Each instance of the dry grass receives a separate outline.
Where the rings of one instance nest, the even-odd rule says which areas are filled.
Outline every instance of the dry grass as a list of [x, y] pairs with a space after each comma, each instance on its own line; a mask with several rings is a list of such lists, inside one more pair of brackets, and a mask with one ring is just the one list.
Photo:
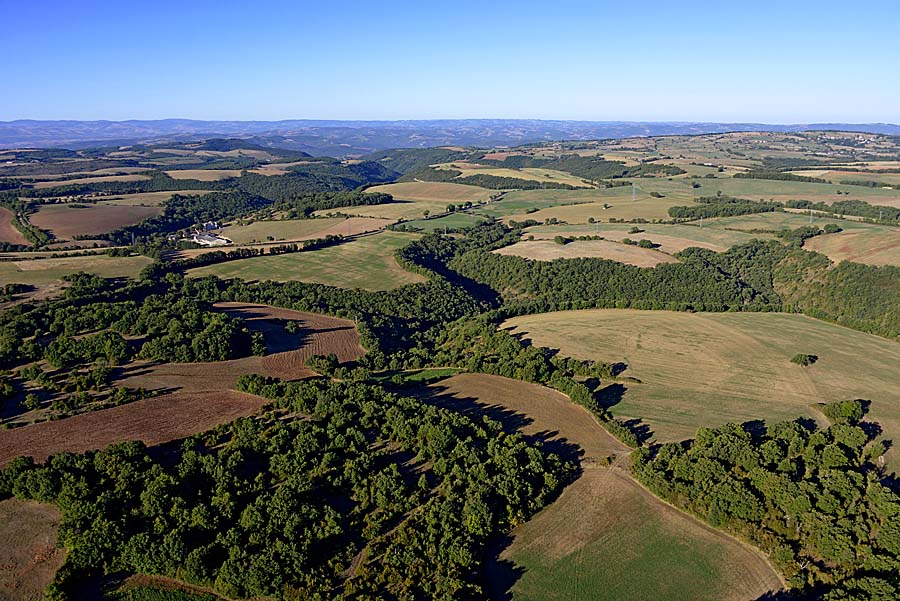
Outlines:
[[145, 219], [159, 215], [164, 210], [158, 206], [118, 205], [99, 203], [75, 206], [71, 204], [55, 204], [41, 205], [37, 212], [29, 216], [29, 221], [34, 225], [49, 232], [58, 240], [70, 239], [78, 235], [99, 235], [124, 227], [136, 224]]
[[31, 244], [13, 224], [14, 216], [12, 212], [8, 209], [0, 207], [0, 242], [30, 246]]
[[57, 547], [57, 531], [61, 518], [59, 510], [53, 505], [15, 499], [8, 499], [0, 502], [0, 601], [37, 601], [43, 597], [43, 592], [65, 559], [65, 551]]
[[269, 236], [273, 237], [275, 242], [293, 242], [319, 238], [323, 238], [328, 235], [334, 235], [351, 236], [382, 229], [391, 223], [391, 220], [357, 217], [351, 218], [325, 218], [294, 220], [259, 221], [244, 225], [233, 224], [221, 230], [220, 234], [230, 239], [236, 244], [249, 244], [257, 242], [265, 242]]
[[130, 257], [113, 257], [100, 255], [96, 256], [67, 257], [32, 260], [4, 261], [0, 262], [0, 283], [21, 283], [42, 286], [59, 282], [63, 276], [82, 271], [109, 278], [118, 277], [134, 277], [146, 266], [153, 262], [148, 258], [142, 256]]
[[562, 258], [599, 258], [608, 259], [640, 267], [654, 267], [661, 263], [678, 262], [675, 258], [665, 253], [632, 245], [627, 245], [607, 240], [596, 240], [574, 241], [564, 245], [558, 244], [552, 240], [536, 240], [532, 241], [524, 241], [492, 251], [498, 254], [516, 256], [539, 261], [551, 261]]
[[120, 406], [78, 415], [61, 420], [44, 422], [8, 430], [0, 430], [0, 466], [21, 455], [32, 456], [37, 461], [44, 461], [49, 455], [63, 451], [77, 453], [104, 448], [111, 444], [138, 439], [151, 446], [183, 438], [256, 412], [266, 402], [262, 398], [233, 391], [221, 390], [213, 392], [197, 393], [180, 392], [142, 400]]
[[147, 180], [151, 178], [145, 175], [129, 174], [124, 175], [104, 176], [98, 177], [82, 178], [59, 180], [43, 181], [34, 184], [34, 188], [39, 189], [48, 188], [65, 185], [84, 184], [88, 184], [106, 182], [133, 182]]
[[395, 199], [415, 201], [433, 201], [445, 203], [450, 203], [464, 201], [471, 201], [475, 202], [487, 200], [493, 195], [497, 194], [497, 191], [469, 185], [443, 182], [405, 182], [372, 187], [366, 190], [373, 193], [377, 192], [391, 194]]
[[[484, 414], [500, 422], [507, 431], [517, 430], [544, 443], [545, 447], [580, 462], [583, 471], [550, 506], [512, 532], [512, 541], [488, 567], [488, 577], [495, 596], [505, 597], [511, 586], [512, 599], [744, 599], [782, 588], [778, 577], [759, 555], [728, 537], [671, 508], [639, 486], [618, 464], [625, 458], [626, 448], [612, 437], [584, 410], [556, 391], [516, 380], [481, 374], [460, 374], [432, 385], [422, 395], [431, 402], [472, 415]], [[612, 467], [601, 466], [612, 455], [621, 457]]]
[[209, 194], [211, 190], [179, 190], [177, 191], [169, 191], [138, 193], [102, 197], [101, 202], [104, 204], [108, 204], [120, 206], [161, 206], [170, 199], [173, 195], [194, 196]]
[[[756, 238], [771, 238], [772, 234], [755, 234], [709, 227], [700, 228], [695, 225], [675, 224], [605, 224], [566, 226], [535, 226], [527, 229], [526, 233], [538, 239], [553, 239], [556, 235], [571, 236], [600, 236], [610, 240], [620, 241], [627, 237], [633, 240], [648, 239], [658, 245], [660, 250], [666, 253], [673, 254], [690, 247], [699, 247], [721, 252], [735, 245], [742, 244]], [[642, 231], [635, 234], [629, 231], [636, 226]]]
[[217, 170], [213, 169], [186, 169], [184, 170], [173, 170], [165, 171], [165, 173], [174, 179], [179, 180], [183, 180], [188, 179], [202, 181], [218, 181], [234, 177], [238, 177], [242, 174], [240, 170], [228, 169]]
[[804, 248], [824, 254], [834, 261], [839, 262], [844, 260], [873, 265], [891, 265], [900, 266], [900, 229], [894, 228], [868, 227], [864, 229], [844, 231], [834, 234], [816, 236], [806, 241]]
[[[680, 440], [694, 436], [698, 427], [761, 419], [777, 421], [805, 417], [821, 419], [813, 404], [855, 398], [872, 400], [871, 418], [881, 423], [889, 439], [900, 436], [900, 348], [896, 342], [794, 314], [762, 313], [687, 313], [606, 309], [602, 310], [570, 311], [517, 317], [503, 324], [538, 345], [559, 349], [564, 356], [624, 362], [629, 366], [624, 375], [634, 378], [613, 385], [605, 393], [613, 412], [620, 417], [643, 419], [652, 428], [658, 441]], [[818, 354], [819, 361], [806, 369], [789, 362], [796, 353]]]

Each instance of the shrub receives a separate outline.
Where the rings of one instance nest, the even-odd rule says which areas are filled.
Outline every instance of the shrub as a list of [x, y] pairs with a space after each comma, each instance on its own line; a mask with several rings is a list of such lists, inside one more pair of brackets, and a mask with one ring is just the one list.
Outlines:
[[818, 360], [818, 356], [810, 354], [797, 354], [791, 358], [791, 362], [804, 367], [814, 364]]

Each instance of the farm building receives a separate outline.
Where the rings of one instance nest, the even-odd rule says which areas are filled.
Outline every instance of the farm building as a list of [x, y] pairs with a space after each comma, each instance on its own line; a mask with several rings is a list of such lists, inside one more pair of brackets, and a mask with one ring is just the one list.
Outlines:
[[214, 234], [204, 233], [193, 233], [191, 240], [195, 243], [204, 246], [222, 246], [231, 244], [231, 240]]

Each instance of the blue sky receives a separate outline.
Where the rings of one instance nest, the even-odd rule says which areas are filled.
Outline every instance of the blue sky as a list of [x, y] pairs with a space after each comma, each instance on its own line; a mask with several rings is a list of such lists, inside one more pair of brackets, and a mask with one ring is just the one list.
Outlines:
[[900, 122], [900, 44], [896, 42], [900, 13], [897, 2], [655, 2], [489, 2], [355, 2], [250, 2], [202, 1], [106, 2], [42, 0], [0, 0], [4, 26], [0, 119], [148, 119], [174, 117], [205, 119], [267, 120], [297, 118], [348, 119], [504, 118], [793, 122]]

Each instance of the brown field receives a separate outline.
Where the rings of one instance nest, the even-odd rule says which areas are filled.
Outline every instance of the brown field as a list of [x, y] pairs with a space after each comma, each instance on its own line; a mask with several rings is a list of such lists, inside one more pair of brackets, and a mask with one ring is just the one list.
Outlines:
[[804, 248], [824, 254], [834, 261], [839, 262], [844, 260], [873, 265], [891, 265], [900, 266], [900, 229], [871, 227], [866, 229], [843, 231], [835, 234], [818, 236], [805, 241]]
[[79, 208], [66, 204], [41, 205], [36, 213], [29, 216], [29, 220], [33, 225], [50, 232], [56, 239], [69, 239], [77, 235], [97, 235], [106, 233], [122, 227], [136, 224], [145, 219], [161, 214], [163, 209], [158, 206], [136, 206], [97, 204], [83, 205]]
[[12, 212], [8, 209], [0, 207], [0, 242], [10, 243], [11, 244], [30, 245], [30, 243], [22, 234], [19, 230], [14, 227], [13, 222], [14, 216]]
[[529, 241], [525, 240], [493, 251], [497, 254], [517, 256], [538, 261], [551, 261], [562, 258], [599, 258], [608, 259], [640, 267], [654, 267], [661, 263], [679, 262], [676, 258], [657, 250], [622, 244], [608, 240], [577, 240], [564, 245], [558, 244], [552, 240], [539, 240]]
[[[664, 503], [637, 484], [623, 468], [627, 461], [627, 448], [609, 435], [587, 411], [568, 400], [564, 395], [541, 386], [484, 374], [460, 374], [431, 385], [422, 395], [432, 402], [471, 414], [485, 414], [501, 423], [506, 431], [517, 430], [530, 437], [540, 439], [547, 448], [580, 462], [582, 474], [564, 489], [559, 498], [527, 522], [514, 528], [510, 542], [488, 566], [489, 584], [493, 598], [532, 599], [706, 599], [747, 600], [782, 588], [782, 582], [764, 559], [754, 551]], [[610, 467], [603, 465], [610, 456], [617, 457]]]
[[371, 187], [366, 190], [373, 193], [379, 192], [391, 194], [395, 199], [415, 201], [439, 201], [448, 203], [462, 201], [478, 201], [487, 200], [499, 191], [469, 185], [443, 182], [405, 182]]
[[0, 601], [36, 601], [42, 598], [42, 594], [65, 559], [65, 550], [57, 547], [57, 531], [61, 518], [59, 510], [53, 505], [16, 499], [8, 499], [0, 502]]
[[156, 445], [186, 437], [256, 412], [265, 403], [265, 399], [233, 391], [221, 390], [195, 393], [180, 392], [142, 400], [112, 408], [82, 414], [56, 421], [49, 421], [7, 430], [0, 430], [0, 466], [19, 456], [33, 456], [37, 462], [44, 461], [49, 455], [63, 451], [77, 453], [104, 448], [108, 445], [124, 441], [139, 440], [149, 446]]
[[151, 177], [144, 175], [128, 174], [126, 175], [118, 175], [95, 177], [72, 179], [43, 181], [34, 184], [34, 188], [38, 189], [47, 188], [64, 185], [97, 183], [104, 182], [131, 182], [147, 180]]
[[[271, 354], [264, 357], [251, 357], [212, 363], [169, 363], [157, 364], [137, 362], [123, 368], [119, 376], [118, 385], [151, 389], [195, 393], [210, 393], [234, 388], [239, 375], [257, 373], [292, 380], [311, 376], [315, 373], [304, 365], [310, 356], [335, 353], [341, 362], [357, 359], [364, 354], [353, 322], [319, 314], [302, 312], [269, 306], [240, 303], [216, 303], [216, 307], [232, 316], [246, 320], [248, 327], [262, 331]], [[296, 321], [300, 328], [299, 333], [291, 335], [285, 332], [283, 321]]]
[[79, 171], [56, 174], [39, 174], [10, 176], [11, 179], [41, 181], [58, 180], [70, 178], [74, 176], [84, 176], [84, 179], [104, 176], [125, 174], [126, 175], [145, 172], [149, 170], [147, 167], [123, 167], [113, 167], [89, 171]]
[[240, 176], [241, 170], [235, 170], [191, 169], [185, 170], [171, 170], [163, 172], [174, 179], [179, 180], [189, 179], [201, 181], [217, 181]]

